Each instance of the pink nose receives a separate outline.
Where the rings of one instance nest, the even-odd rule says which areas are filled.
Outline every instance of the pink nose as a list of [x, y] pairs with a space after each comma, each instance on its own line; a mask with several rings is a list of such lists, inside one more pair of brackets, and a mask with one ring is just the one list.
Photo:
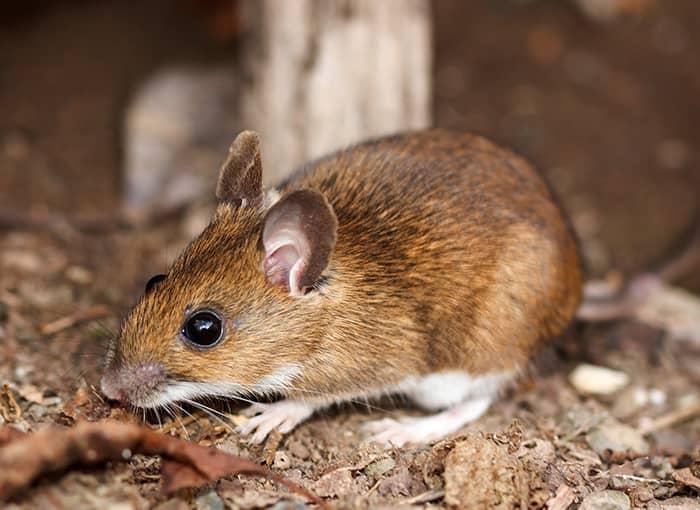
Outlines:
[[107, 369], [101, 380], [101, 390], [110, 399], [119, 401], [123, 403], [130, 403], [136, 405], [151, 398], [155, 392], [159, 391], [166, 380], [164, 367], [160, 364], [150, 363], [145, 363], [134, 366], [129, 366]]

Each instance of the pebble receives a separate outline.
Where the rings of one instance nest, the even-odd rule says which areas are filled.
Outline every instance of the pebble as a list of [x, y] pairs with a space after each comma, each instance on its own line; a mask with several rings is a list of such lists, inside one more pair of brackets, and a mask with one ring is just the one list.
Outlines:
[[291, 455], [301, 460], [305, 460], [309, 458], [310, 453], [307, 447], [303, 445], [303, 443], [297, 440], [295, 441], [290, 441], [287, 446], [287, 449]]
[[190, 506], [186, 502], [181, 499], [177, 498], [173, 498], [157, 505], [153, 510], [189, 510]]
[[312, 489], [315, 494], [321, 497], [342, 497], [351, 494], [354, 489], [354, 484], [352, 475], [350, 469], [339, 468], [324, 475], [317, 481], [313, 485]]
[[612, 409], [612, 414], [616, 417], [622, 419], [630, 417], [645, 407], [650, 405], [657, 406], [663, 405], [667, 401], [667, 396], [665, 392], [657, 388], [652, 388], [648, 389], [638, 386], [626, 388], [617, 396]]
[[300, 501], [292, 501], [284, 500], [286, 501], [281, 501], [275, 504], [274, 506], [270, 507], [270, 510], [304, 510], [308, 508], [306, 504]]
[[575, 368], [569, 377], [569, 381], [579, 393], [587, 394], [610, 395], [624, 388], [629, 382], [629, 377], [626, 373], [600, 366], [585, 364], [581, 364]]
[[288, 469], [291, 465], [290, 459], [286, 452], [280, 451], [276, 451], [274, 457], [273, 466], [275, 469], [282, 470]]
[[640, 432], [610, 417], [591, 429], [586, 435], [586, 441], [591, 448], [599, 455], [603, 455], [609, 450], [615, 452], [620, 452], [631, 451], [643, 455], [649, 453], [649, 445]]
[[364, 468], [363, 472], [368, 476], [376, 478], [380, 477], [384, 474], [390, 471], [395, 467], [396, 463], [394, 459], [390, 457], [386, 457], [375, 461], [370, 464]]
[[197, 510], [224, 510], [225, 506], [223, 500], [219, 497], [217, 493], [213, 491], [209, 491], [197, 497], [195, 501], [195, 505]]
[[650, 501], [647, 506], [647, 510], [700, 510], [700, 502], [697, 498], [685, 497], [674, 497], [661, 501]]
[[92, 281], [92, 275], [90, 271], [83, 267], [79, 266], [69, 266], [65, 271], [65, 275], [68, 279], [74, 283], [83, 285], [88, 284]]
[[623, 492], [611, 490], [604, 490], [602, 491], [592, 493], [585, 497], [579, 508], [581, 510], [627, 510], [631, 508], [631, 502], [629, 497]]

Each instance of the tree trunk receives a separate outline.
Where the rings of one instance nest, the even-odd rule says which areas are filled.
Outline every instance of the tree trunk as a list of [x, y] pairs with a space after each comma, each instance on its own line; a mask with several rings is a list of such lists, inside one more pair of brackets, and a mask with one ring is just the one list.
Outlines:
[[431, 31], [428, 0], [246, 0], [241, 4], [244, 18], [251, 28], [243, 43], [241, 112], [243, 127], [257, 130], [261, 134], [265, 183], [276, 183], [305, 161], [368, 137], [427, 126], [431, 123]]

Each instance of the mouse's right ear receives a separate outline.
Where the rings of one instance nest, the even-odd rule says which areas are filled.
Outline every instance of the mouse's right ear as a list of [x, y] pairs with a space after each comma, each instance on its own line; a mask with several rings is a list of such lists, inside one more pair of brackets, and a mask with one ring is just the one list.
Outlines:
[[241, 206], [259, 204], [263, 199], [262, 180], [262, 168], [259, 136], [254, 131], [243, 131], [234, 140], [229, 150], [229, 154], [221, 168], [216, 190], [216, 196], [218, 200], [232, 203]]
[[306, 189], [295, 191], [285, 196], [270, 208], [266, 216], [263, 231], [262, 240], [265, 252], [262, 268], [267, 278], [272, 284], [283, 286], [292, 296], [301, 296], [316, 283], [328, 265], [336, 242], [338, 222], [332, 207], [323, 195], [317, 191]]

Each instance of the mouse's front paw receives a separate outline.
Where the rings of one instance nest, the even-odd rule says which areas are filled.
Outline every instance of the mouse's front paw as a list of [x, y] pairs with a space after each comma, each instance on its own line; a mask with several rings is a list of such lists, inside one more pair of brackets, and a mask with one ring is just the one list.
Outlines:
[[243, 435], [251, 435], [249, 442], [256, 444], [262, 443], [269, 434], [276, 429], [283, 433], [287, 433], [314, 413], [314, 406], [310, 404], [291, 400], [281, 400], [281, 401], [268, 404], [258, 403], [252, 405], [243, 412], [249, 419], [235, 430]]

